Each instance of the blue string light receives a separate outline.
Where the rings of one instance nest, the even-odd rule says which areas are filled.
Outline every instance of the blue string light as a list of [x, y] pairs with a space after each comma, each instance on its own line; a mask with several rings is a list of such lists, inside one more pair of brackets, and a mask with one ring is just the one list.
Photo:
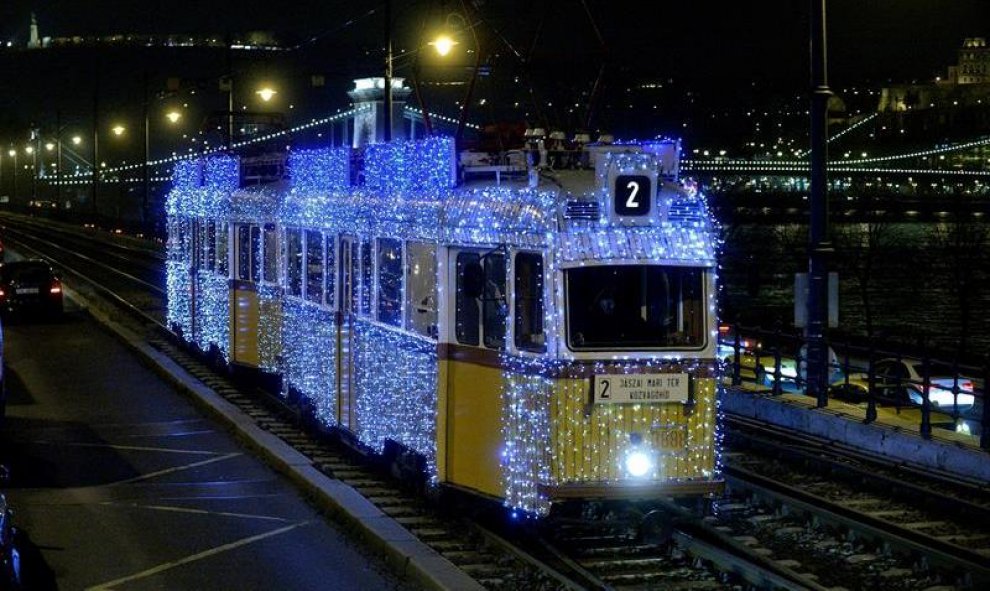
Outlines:
[[[170, 224], [168, 274], [169, 320], [203, 348], [214, 345], [227, 354], [229, 313], [223, 304], [226, 278], [199, 270], [192, 285], [193, 254], [182, 221], [211, 219], [254, 224], [276, 224], [279, 232], [296, 228], [332, 247], [324, 273], [332, 286], [339, 270], [336, 236], [352, 236], [356, 244], [373, 248], [377, 239], [411, 240], [435, 247], [451, 244], [486, 249], [505, 244], [509, 249], [543, 253], [543, 322], [546, 352], [534, 355], [502, 350], [501, 401], [499, 462], [505, 503], [522, 515], [539, 515], [550, 507], [539, 486], [600, 482], [617, 483], [626, 479], [619, 465], [631, 433], [667, 429], [683, 430], [684, 447], [676, 450], [651, 449], [658, 459], [646, 477], [657, 482], [710, 479], [718, 474], [720, 437], [714, 380], [704, 382], [690, 411], [682, 405], [597, 405], [585, 412], [587, 378], [570, 378], [577, 356], [558, 340], [565, 323], [560, 281], [563, 266], [646, 263], [706, 269], [708, 330], [714, 343], [717, 233], [703, 194], [669, 180], [658, 184], [659, 219], [651, 225], [630, 225], [603, 214], [596, 219], [571, 219], [563, 214], [568, 201], [578, 199], [597, 204], [599, 212], [608, 212], [610, 174], [652, 174], [663, 180], [666, 170], [657, 154], [665, 145], [648, 146], [646, 152], [605, 153], [591, 189], [575, 195], [546, 182], [534, 188], [512, 184], [455, 187], [454, 143], [450, 138], [433, 137], [420, 141], [370, 145], [356, 155], [348, 148], [291, 152], [288, 156], [289, 184], [240, 189], [238, 160], [221, 155], [176, 166], [174, 185], [167, 202]], [[371, 296], [376, 286], [363, 272], [354, 272], [357, 301], [364, 302], [350, 326], [349, 348], [355, 370], [348, 401], [337, 401], [338, 327], [333, 308], [289, 294], [283, 256], [279, 252], [279, 282], [258, 284], [260, 367], [282, 375], [285, 387], [311, 400], [318, 419], [330, 427], [346, 409], [346, 423], [362, 443], [379, 452], [390, 439], [425, 457], [430, 478], [437, 480], [438, 357], [436, 339], [388, 323], [409, 316], [409, 309], [376, 320]], [[709, 360], [679, 352], [613, 354], [593, 362], [594, 372], [673, 371], [710, 375]], [[202, 333], [192, 336], [189, 317], [195, 308]], [[442, 282], [437, 281], [437, 298], [445, 300]], [[445, 276], [443, 259], [436, 262], [439, 276]], [[351, 171], [351, 162], [363, 162], [363, 167]], [[515, 330], [506, 318], [506, 335]]]

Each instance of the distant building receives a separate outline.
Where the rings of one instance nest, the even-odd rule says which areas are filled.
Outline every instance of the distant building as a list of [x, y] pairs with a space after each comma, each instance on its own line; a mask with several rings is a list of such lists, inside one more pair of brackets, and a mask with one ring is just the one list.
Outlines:
[[880, 116], [877, 127], [877, 136], [896, 137], [908, 140], [936, 133], [946, 138], [971, 136], [975, 133], [990, 133], [990, 50], [984, 37], [965, 38], [958, 52], [957, 63], [948, 67], [948, 76], [926, 83], [892, 85], [882, 89], [877, 109]]
[[965, 38], [963, 46], [959, 51], [958, 65], [948, 67], [947, 82], [961, 85], [968, 84], [985, 84], [990, 83], [990, 47], [987, 46], [986, 39], [982, 37]]
[[990, 100], [990, 48], [983, 37], [965, 38], [963, 46], [958, 50], [958, 63], [948, 67], [948, 76], [944, 79], [938, 78], [930, 83], [896, 85], [882, 89], [878, 112], [904, 112], [913, 110], [952, 106], [959, 107], [988, 104]]

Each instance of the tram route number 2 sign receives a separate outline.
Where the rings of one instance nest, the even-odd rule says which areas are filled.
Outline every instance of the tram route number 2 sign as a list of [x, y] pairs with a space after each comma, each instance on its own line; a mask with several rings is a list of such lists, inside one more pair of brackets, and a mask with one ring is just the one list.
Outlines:
[[620, 216], [644, 216], [649, 214], [651, 209], [652, 190], [650, 177], [643, 175], [619, 175], [615, 177], [614, 196], [614, 212]]
[[658, 373], [656, 374], [595, 374], [592, 383], [593, 403], [598, 404], [614, 403], [623, 404], [635, 404], [673, 402], [687, 402], [689, 398], [689, 373]]

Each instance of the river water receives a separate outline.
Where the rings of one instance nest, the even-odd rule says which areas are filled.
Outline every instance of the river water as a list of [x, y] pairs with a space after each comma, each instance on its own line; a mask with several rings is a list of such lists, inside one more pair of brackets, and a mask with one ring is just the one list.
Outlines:
[[[963, 217], [941, 223], [833, 223], [832, 233], [835, 252], [829, 268], [839, 273], [839, 328], [834, 332], [866, 336], [868, 309], [872, 318], [872, 333], [884, 341], [892, 340], [917, 345], [924, 343], [944, 352], [962, 349], [967, 359], [990, 354], [990, 224], [979, 217]], [[808, 226], [803, 224], [740, 223], [723, 226], [721, 260], [721, 316], [724, 321], [793, 331], [794, 273], [808, 270]]]

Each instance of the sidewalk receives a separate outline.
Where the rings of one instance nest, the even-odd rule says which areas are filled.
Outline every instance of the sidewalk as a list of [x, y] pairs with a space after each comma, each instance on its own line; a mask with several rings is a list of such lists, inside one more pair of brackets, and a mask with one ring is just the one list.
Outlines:
[[932, 438], [924, 439], [919, 432], [919, 411], [915, 409], [902, 409], [899, 414], [892, 408], [878, 408], [878, 419], [869, 425], [863, 422], [866, 404], [853, 404], [831, 399], [825, 408], [815, 408], [815, 399], [800, 393], [783, 393], [775, 397], [763, 389], [759, 392], [750, 385], [746, 388], [726, 386], [721, 397], [721, 411], [764, 421], [778, 426], [844, 443], [849, 446], [897, 460], [912, 466], [938, 470], [957, 476], [983, 483], [990, 483], [990, 453], [980, 449], [978, 437], [940, 428], [932, 428]]

